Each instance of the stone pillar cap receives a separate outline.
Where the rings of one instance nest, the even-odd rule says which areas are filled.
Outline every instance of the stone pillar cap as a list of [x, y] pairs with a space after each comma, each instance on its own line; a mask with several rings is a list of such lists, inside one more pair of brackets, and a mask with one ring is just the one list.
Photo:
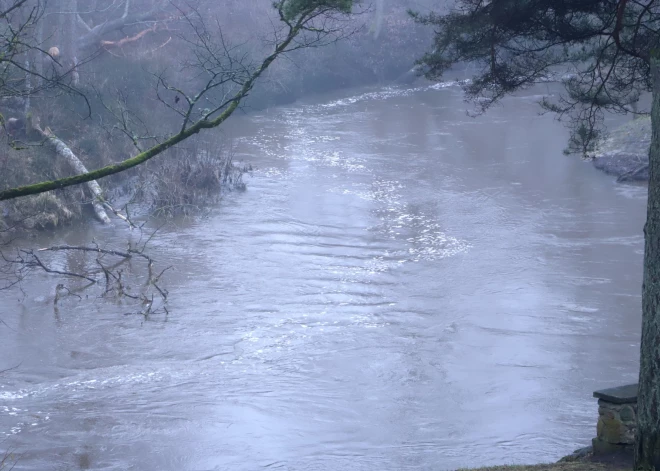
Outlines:
[[594, 391], [593, 397], [615, 404], [637, 403], [638, 383]]

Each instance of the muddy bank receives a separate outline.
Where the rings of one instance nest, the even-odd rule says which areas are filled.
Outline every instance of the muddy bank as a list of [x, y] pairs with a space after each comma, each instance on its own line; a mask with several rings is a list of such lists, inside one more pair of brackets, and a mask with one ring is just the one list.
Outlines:
[[594, 167], [616, 177], [619, 182], [647, 181], [649, 177], [648, 172], [648, 154], [651, 138], [651, 122], [650, 117], [640, 117], [615, 129], [604, 139], [600, 142], [592, 156]]

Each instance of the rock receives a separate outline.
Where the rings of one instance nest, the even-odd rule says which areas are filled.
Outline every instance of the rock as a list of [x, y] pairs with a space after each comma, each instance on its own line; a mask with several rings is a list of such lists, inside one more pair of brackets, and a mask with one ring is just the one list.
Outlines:
[[620, 410], [619, 415], [622, 421], [628, 422], [632, 422], [635, 421], [635, 412], [632, 406], [625, 406]]
[[607, 442], [615, 444], [628, 443], [627, 427], [624, 426], [621, 421], [613, 418], [602, 417], [598, 420], [597, 429], [597, 437]]

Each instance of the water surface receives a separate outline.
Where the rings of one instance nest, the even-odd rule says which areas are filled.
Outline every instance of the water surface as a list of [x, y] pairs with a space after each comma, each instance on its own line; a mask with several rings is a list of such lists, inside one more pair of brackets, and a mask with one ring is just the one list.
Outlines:
[[[52, 300], [58, 280], [40, 275], [25, 283], [26, 298], [17, 291], [0, 295], [0, 369], [21, 364], [0, 378], [0, 448], [11, 448], [21, 456], [15, 469], [217, 470], [443, 470], [463, 466], [552, 461], [591, 441], [598, 413], [592, 390], [637, 381], [640, 320], [641, 271], [646, 192], [642, 187], [620, 186], [578, 158], [561, 155], [568, 133], [550, 116], [539, 116], [536, 101], [548, 86], [511, 98], [479, 119], [467, 117], [458, 87], [441, 85], [414, 89], [379, 89], [347, 92], [239, 117], [224, 131], [234, 142], [238, 158], [256, 166], [245, 193], [230, 194], [209, 218], [161, 230], [151, 249], [162, 266], [174, 265], [166, 281], [170, 293], [169, 316], [126, 315], [129, 305], [103, 300], [66, 298], [55, 314]], [[34, 244], [79, 243], [124, 244], [126, 228], [78, 227], [39, 236]], [[62, 267], [81, 262], [62, 256]]]

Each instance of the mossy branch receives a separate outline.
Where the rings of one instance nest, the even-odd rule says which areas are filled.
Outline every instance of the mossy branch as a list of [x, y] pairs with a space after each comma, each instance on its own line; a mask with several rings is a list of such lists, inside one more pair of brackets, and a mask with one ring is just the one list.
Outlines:
[[250, 75], [241, 88], [229, 101], [223, 112], [213, 119], [207, 118], [200, 119], [192, 125], [181, 130], [166, 140], [144, 151], [133, 157], [116, 164], [109, 165], [93, 171], [73, 176], [8, 189], [0, 192], [0, 201], [13, 199], [24, 196], [33, 195], [64, 188], [98, 179], [122, 172], [142, 164], [205, 129], [210, 129], [218, 127], [230, 117], [238, 107], [241, 102], [250, 92], [256, 81], [278, 56], [286, 52], [293, 41], [304, 29], [306, 22], [315, 16], [313, 10], [299, 17], [295, 23], [288, 24], [288, 32], [282, 41], [278, 43], [273, 52], [263, 60], [259, 67]]

